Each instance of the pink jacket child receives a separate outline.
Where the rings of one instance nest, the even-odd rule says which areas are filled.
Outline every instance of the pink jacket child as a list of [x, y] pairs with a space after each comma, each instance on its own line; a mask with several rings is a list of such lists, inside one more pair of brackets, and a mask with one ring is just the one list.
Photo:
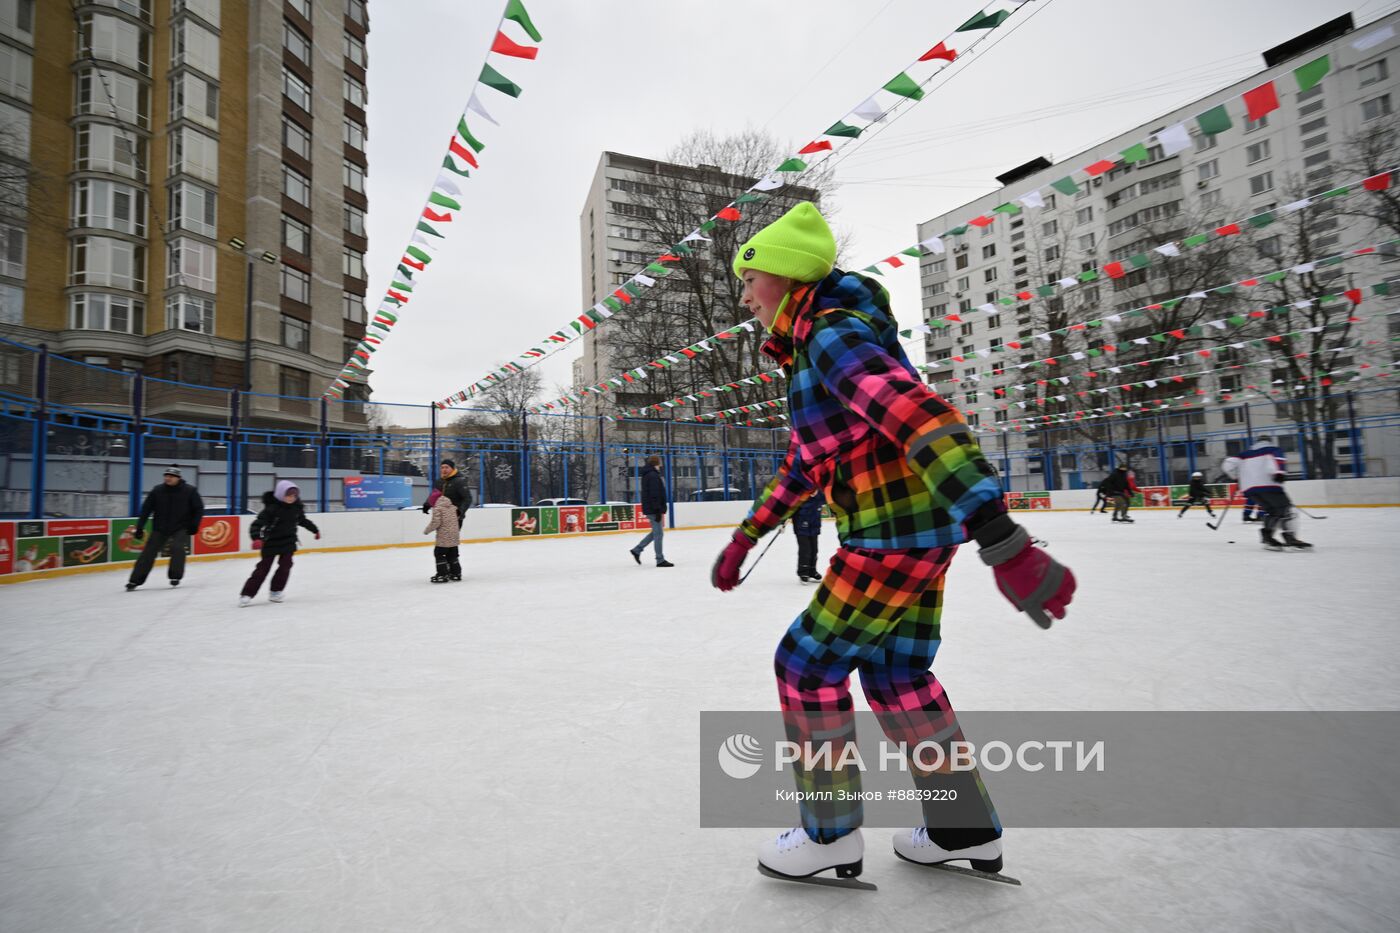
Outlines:
[[431, 508], [429, 522], [423, 534], [436, 533], [434, 555], [437, 571], [429, 582], [456, 582], [461, 580], [461, 571], [459, 559], [460, 527], [456, 509], [451, 500], [436, 490], [429, 497]]

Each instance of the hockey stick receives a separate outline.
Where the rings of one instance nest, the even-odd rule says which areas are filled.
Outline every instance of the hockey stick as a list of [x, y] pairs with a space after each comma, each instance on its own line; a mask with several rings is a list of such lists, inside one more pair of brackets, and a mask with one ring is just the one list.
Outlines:
[[1292, 508], [1306, 516], [1312, 519], [1319, 520], [1325, 520], [1330, 516], [1322, 516], [1314, 515], [1296, 505], [1292, 505]]
[[753, 571], [773, 544], [781, 535], [786, 526], [786, 522], [779, 526], [779, 531], [774, 535], [749, 568], [740, 579], [738, 583], [742, 584]]
[[1217, 530], [1223, 522], [1225, 517], [1228, 513], [1229, 509], [1233, 503], [1232, 499], [1228, 500], [1217, 521], [1213, 524], [1207, 522], [1207, 527], [1213, 530]]

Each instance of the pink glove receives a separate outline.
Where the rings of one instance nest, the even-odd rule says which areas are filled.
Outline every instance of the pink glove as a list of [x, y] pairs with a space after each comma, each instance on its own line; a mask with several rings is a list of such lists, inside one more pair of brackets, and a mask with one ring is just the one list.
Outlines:
[[315, 540], [320, 540], [321, 538], [321, 534], [317, 531], [314, 535]]
[[433, 490], [427, 500], [428, 505], [430, 509], [434, 506], [442, 494], [440, 490]]
[[755, 543], [740, 529], [736, 529], [729, 543], [719, 556], [712, 568], [712, 585], [722, 591], [729, 591], [739, 585], [740, 581], [739, 573], [747, 553], [754, 547]]
[[979, 554], [984, 563], [992, 566], [999, 590], [1017, 609], [1026, 613], [1042, 628], [1050, 628], [1053, 618], [1061, 620], [1076, 588], [1076, 581], [1072, 572], [1033, 544], [1026, 531], [1018, 525], [1011, 536], [996, 544], [980, 549]]
[[252, 548], [255, 550], [261, 550], [263, 543], [262, 539], [258, 538], [254, 538], [252, 541]]

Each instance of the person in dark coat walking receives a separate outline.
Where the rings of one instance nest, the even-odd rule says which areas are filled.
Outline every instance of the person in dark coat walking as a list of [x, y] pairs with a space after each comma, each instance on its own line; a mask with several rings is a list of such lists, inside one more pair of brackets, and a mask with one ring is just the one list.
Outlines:
[[1194, 505], [1203, 505], [1210, 516], [1215, 517], [1210, 504], [1210, 496], [1201, 471], [1192, 472], [1189, 485], [1187, 500], [1179, 512], [1177, 517], [1181, 517]]
[[821, 575], [816, 568], [818, 549], [818, 537], [821, 531], [822, 509], [825, 503], [821, 493], [817, 492], [800, 506], [791, 520], [798, 547], [797, 574], [802, 582], [821, 580]]
[[1111, 486], [1112, 474], [1102, 480], [1096, 489], [1096, 499], [1090, 511], [1091, 515], [1097, 512], [1102, 513], [1106, 512], [1110, 501], [1110, 496], [1108, 490]]
[[292, 569], [293, 555], [298, 546], [297, 529], [302, 527], [312, 532], [319, 541], [320, 535], [318, 527], [306, 517], [304, 506], [299, 497], [299, 488], [292, 481], [282, 480], [277, 483], [274, 492], [266, 492], [263, 497], [264, 507], [251, 525], [250, 532], [254, 549], [261, 551], [260, 559], [241, 591], [239, 606], [248, 606], [257, 594], [275, 559], [279, 565], [272, 579], [269, 598], [271, 602], [281, 602]]
[[145, 537], [145, 524], [151, 520], [151, 534], [136, 562], [126, 586], [128, 592], [144, 584], [162, 548], [169, 542], [171, 557], [168, 569], [170, 586], [177, 586], [182, 579], [190, 536], [196, 533], [204, 511], [203, 502], [197, 490], [183, 481], [180, 469], [173, 465], [165, 470], [162, 484], [155, 486], [145, 499], [133, 535], [133, 540], [140, 541]]
[[[467, 510], [471, 507], [472, 498], [467, 478], [458, 471], [454, 459], [443, 459], [440, 466], [440, 478], [436, 488], [456, 507], [458, 522], [460, 527]], [[426, 514], [430, 512], [432, 505], [427, 500], [420, 509]]]
[[640, 564], [640, 554], [650, 542], [653, 546], [657, 567], [675, 566], [665, 559], [662, 546], [664, 531], [663, 519], [667, 508], [668, 499], [666, 487], [659, 470], [661, 459], [657, 456], [649, 456], [640, 475], [641, 483], [641, 500], [642, 510], [650, 524], [650, 531], [630, 552], [636, 563]]
[[1126, 465], [1119, 465], [1100, 487], [1114, 505], [1113, 522], [1131, 523], [1135, 520], [1127, 516], [1132, 496], [1140, 491]]

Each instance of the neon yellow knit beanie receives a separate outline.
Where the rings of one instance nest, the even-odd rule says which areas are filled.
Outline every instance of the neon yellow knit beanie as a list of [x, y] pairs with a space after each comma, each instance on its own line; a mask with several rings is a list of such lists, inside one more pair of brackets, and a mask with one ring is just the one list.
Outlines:
[[740, 248], [733, 261], [733, 272], [741, 278], [745, 269], [754, 269], [806, 283], [819, 281], [830, 273], [835, 263], [836, 245], [830, 228], [816, 207], [811, 202], [801, 202], [772, 223], [760, 230]]

